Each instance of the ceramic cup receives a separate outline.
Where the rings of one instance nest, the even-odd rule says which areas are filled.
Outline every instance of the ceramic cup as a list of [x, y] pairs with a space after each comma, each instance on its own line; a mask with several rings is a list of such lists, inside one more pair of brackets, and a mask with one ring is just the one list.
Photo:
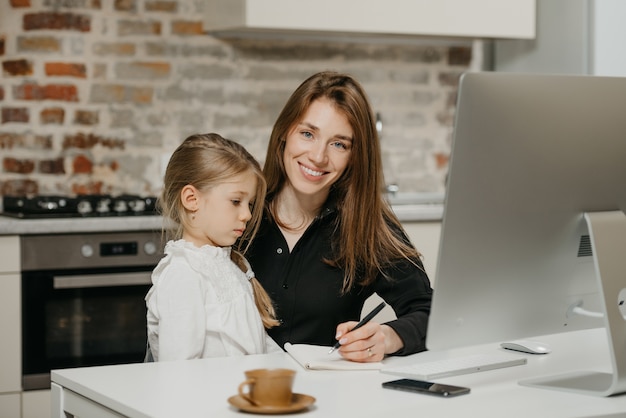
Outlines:
[[295, 370], [287, 369], [257, 369], [245, 371], [246, 380], [240, 384], [238, 389], [239, 395], [252, 404], [258, 406], [269, 406], [274, 407], [289, 406], [292, 402], [292, 388], [295, 375]]

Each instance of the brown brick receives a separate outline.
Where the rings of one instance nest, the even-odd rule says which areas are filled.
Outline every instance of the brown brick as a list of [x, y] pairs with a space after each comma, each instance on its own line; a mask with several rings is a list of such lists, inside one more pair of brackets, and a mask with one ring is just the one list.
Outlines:
[[30, 174], [34, 172], [35, 164], [33, 160], [20, 160], [16, 158], [9, 158], [3, 158], [3, 170], [9, 173]]
[[90, 182], [86, 184], [72, 184], [72, 193], [79, 195], [86, 195], [103, 194], [104, 186], [102, 182]]
[[31, 37], [19, 36], [17, 39], [17, 48], [18, 52], [60, 52], [61, 48], [61, 43], [57, 38], [49, 36], [35, 36]]
[[[110, 113], [110, 127], [115, 129], [122, 128], [131, 128], [136, 125], [137, 121], [137, 112], [132, 109], [122, 109], [114, 110], [112, 109]], [[148, 115], [147, 123], [154, 127], [160, 125], [158, 121], [152, 120]]]
[[33, 66], [31, 61], [24, 59], [20, 59], [18, 60], [8, 60], [2, 62], [3, 71], [5, 75], [14, 76], [18, 76], [33, 75]]
[[136, 46], [131, 43], [116, 42], [112, 43], [99, 42], [94, 44], [93, 48], [93, 52], [98, 55], [105, 56], [109, 55], [122, 56], [133, 56], [136, 52]]
[[74, 158], [72, 163], [73, 173], [80, 174], [88, 174], [92, 172], [93, 168], [93, 163], [89, 158], [84, 155], [79, 155]]
[[13, 97], [19, 100], [56, 100], [74, 102], [78, 101], [78, 91], [75, 85], [53, 84], [43, 86], [33, 83], [25, 83], [21, 85], [13, 87]]
[[174, 1], [158, 1], [160, 0], [151, 1], [147, 0], [144, 5], [146, 11], [157, 12], [161, 12], [176, 13], [178, 9], [178, 2]]
[[106, 138], [93, 134], [87, 134], [79, 133], [75, 135], [66, 135], [62, 145], [63, 149], [75, 148], [84, 149], [88, 149], [92, 148], [98, 144], [106, 148], [115, 149], [113, 148], [124, 149], [125, 142], [123, 140]]
[[0, 132], [0, 148], [5, 149], [20, 148], [24, 148], [40, 150], [52, 150], [52, 136], [50, 135], [15, 134], [15, 133]]
[[194, 35], [204, 35], [203, 26], [202, 21], [174, 21], [171, 25], [171, 31], [173, 35], [181, 35], [185, 36]]
[[57, 107], [52, 108], [47, 108], [42, 110], [40, 114], [40, 120], [42, 124], [52, 124], [59, 125], [63, 124], [65, 112], [63, 108]]
[[57, 158], [55, 159], [47, 160], [43, 160], [39, 161], [38, 165], [38, 169], [40, 173], [49, 174], [65, 174], [64, 162], [64, 158]]
[[80, 133], [73, 135], [65, 135], [64, 141], [62, 145], [63, 149], [76, 148], [85, 149], [92, 148], [100, 142], [100, 137], [93, 134], [85, 134]]
[[90, 98], [90, 102], [95, 103], [126, 103], [130, 102], [141, 105], [146, 104], [151, 104], [153, 99], [154, 91], [153, 87], [137, 87], [112, 84], [95, 84], [91, 86]]
[[16, 179], [14, 180], [9, 180], [5, 181], [2, 185], [1, 194], [7, 196], [19, 196], [34, 195], [38, 194], [39, 189], [38, 184], [36, 181], [29, 179]]
[[73, 123], [80, 125], [94, 125], [98, 124], [99, 120], [99, 115], [97, 111], [76, 110], [75, 115]]
[[0, 132], [0, 149], [11, 149], [15, 146], [21, 143], [21, 139], [17, 134], [9, 133], [4, 133]]
[[448, 51], [448, 61], [449, 65], [454, 66], [469, 66], [471, 62], [472, 54], [472, 47], [450, 47]]
[[140, 88], [142, 87], [132, 88], [131, 100], [133, 103], [141, 105], [146, 104], [151, 104], [153, 97], [154, 93], [153, 88], [149, 87]]
[[436, 116], [436, 120], [443, 126], [447, 126], [452, 128], [454, 124], [454, 119], [455, 113], [454, 115], [453, 109], [447, 109], [437, 112]]
[[115, 10], [122, 11], [128, 11], [133, 12], [137, 10], [137, 7], [136, 0], [115, 0], [114, 6]]
[[434, 156], [437, 168], [437, 169], [441, 170], [446, 168], [448, 165], [450, 157], [449, 154], [439, 153], [435, 153]]
[[11, 123], [9, 122], [25, 123], [29, 122], [29, 108], [19, 108], [3, 107], [2, 110], [2, 123]]
[[76, 30], [82, 32], [89, 32], [91, 28], [90, 16], [71, 13], [41, 12], [39, 13], [33, 13], [25, 14], [23, 18], [23, 30]]
[[169, 63], [159, 62], [134, 62], [126, 63], [122, 62], [117, 64], [115, 68], [116, 75], [120, 78], [125, 79], [162, 79], [170, 76], [171, 66]]
[[102, 79], [106, 78], [106, 74], [107, 66], [105, 63], [95, 63], [97, 64], [93, 64], [92, 77], [94, 79]]
[[52, 135], [37, 135], [33, 137], [34, 141], [33, 147], [39, 149], [48, 150], [52, 150], [53, 146]]
[[86, 78], [86, 66], [83, 64], [72, 63], [56, 62], [45, 63], [45, 71], [46, 75], [51, 76], [66, 76], [82, 78]]
[[15, 99], [20, 100], [43, 100], [44, 98], [43, 92], [41, 87], [34, 83], [31, 82], [27, 83], [23, 83], [22, 85], [13, 87], [13, 95]]
[[31, 3], [30, 0], [10, 0], [11, 7], [16, 8], [20, 8], [31, 7]]
[[101, 145], [105, 148], [112, 149], [125, 149], [125, 142], [124, 140], [116, 139], [106, 138], [101, 141]]
[[460, 72], [443, 72], [439, 73], [438, 78], [440, 85], [445, 86], [458, 86], [459, 81], [461, 74]]
[[44, 87], [46, 99], [55, 100], [75, 102], [78, 101], [78, 92], [76, 86], [72, 85], [51, 84]]
[[0, 55], [4, 55], [5, 53], [5, 37], [6, 36], [2, 35], [0, 37]]
[[90, 97], [89, 101], [95, 103], [121, 103], [127, 101], [125, 98], [126, 87], [122, 85], [106, 84], [93, 84], [91, 87]]
[[122, 20], [118, 22], [118, 36], [141, 35], [161, 35], [161, 23], [157, 21], [140, 21]]

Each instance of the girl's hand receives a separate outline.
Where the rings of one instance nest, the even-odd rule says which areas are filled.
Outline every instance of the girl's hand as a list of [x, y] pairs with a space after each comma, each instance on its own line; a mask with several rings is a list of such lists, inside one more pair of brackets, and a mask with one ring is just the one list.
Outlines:
[[374, 322], [369, 322], [356, 330], [350, 331], [356, 326], [357, 322], [353, 321], [349, 321], [338, 325], [336, 335], [336, 339], [340, 342], [341, 346], [338, 350], [341, 356], [348, 360], [358, 362], [377, 362], [383, 360], [386, 354], [390, 354], [400, 350], [403, 346], [403, 342], [391, 327]]

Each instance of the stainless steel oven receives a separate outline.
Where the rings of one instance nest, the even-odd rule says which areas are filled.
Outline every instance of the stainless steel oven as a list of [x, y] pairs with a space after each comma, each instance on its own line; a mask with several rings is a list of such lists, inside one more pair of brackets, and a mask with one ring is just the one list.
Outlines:
[[146, 310], [144, 298], [150, 286], [151, 271], [162, 256], [159, 232], [138, 231], [130, 232], [48, 235], [25, 235], [21, 237], [22, 325], [22, 373], [24, 390], [44, 389], [50, 387], [50, 370], [55, 369], [139, 362], [143, 360], [146, 344]]

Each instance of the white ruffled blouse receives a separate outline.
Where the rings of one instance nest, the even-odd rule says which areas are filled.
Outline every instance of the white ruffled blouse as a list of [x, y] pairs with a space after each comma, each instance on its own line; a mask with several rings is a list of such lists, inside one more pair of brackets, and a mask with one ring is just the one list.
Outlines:
[[152, 286], [146, 296], [148, 340], [155, 361], [160, 361], [267, 353], [281, 351], [277, 344], [267, 335], [254, 301], [252, 286], [249, 279], [255, 276], [249, 266], [246, 274], [230, 259], [231, 249], [206, 245], [199, 248], [183, 239], [166, 243], [164, 256], [152, 273]]

